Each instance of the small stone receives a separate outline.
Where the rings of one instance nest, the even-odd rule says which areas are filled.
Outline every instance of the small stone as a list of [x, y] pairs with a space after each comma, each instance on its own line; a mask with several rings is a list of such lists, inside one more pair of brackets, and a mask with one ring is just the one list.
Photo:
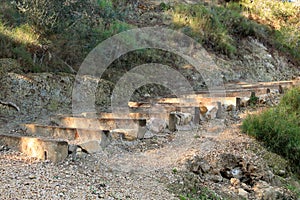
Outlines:
[[188, 124], [192, 121], [193, 117], [192, 114], [188, 113], [182, 113], [182, 117], [183, 115], [182, 120], [183, 125], [187, 125]]
[[221, 182], [223, 181], [223, 177], [220, 175], [211, 175], [209, 179], [216, 183]]
[[256, 167], [255, 166], [251, 164], [247, 164], [247, 171], [251, 173], [254, 173], [256, 171]]
[[77, 148], [77, 145], [72, 145], [71, 143], [68, 147], [68, 151], [70, 155], [71, 154], [75, 152], [76, 152]]
[[211, 167], [207, 161], [203, 159], [200, 161], [200, 166], [203, 172], [203, 173], [207, 173], [211, 168]]
[[177, 125], [187, 125], [191, 123], [193, 118], [192, 114], [188, 113], [178, 112], [176, 114], [177, 121]]
[[195, 173], [198, 174], [208, 173], [211, 169], [211, 167], [208, 162], [204, 159], [197, 156], [198, 157], [196, 157], [191, 161], [190, 166], [190, 170]]
[[239, 188], [238, 191], [238, 195], [243, 198], [248, 199], [248, 192], [241, 188]]
[[240, 180], [236, 178], [231, 178], [230, 181], [231, 185], [236, 187], [237, 186], [241, 185], [240, 184]]
[[165, 120], [164, 119], [154, 118], [150, 118], [150, 119], [147, 124], [147, 129], [153, 133], [160, 133], [164, 131], [167, 127], [167, 124]]
[[210, 107], [209, 107], [207, 112], [206, 115], [208, 119], [215, 119], [217, 115], [218, 109], [214, 106]]
[[253, 190], [251, 187], [244, 183], [241, 183], [241, 188], [248, 192], [252, 192]]
[[241, 107], [247, 107], [249, 104], [249, 99], [251, 98], [246, 97], [242, 99], [241, 100]]
[[243, 174], [242, 170], [238, 167], [235, 168], [231, 170], [231, 174], [232, 174], [234, 178], [240, 179], [241, 178]]
[[27, 178], [32, 179], [36, 179], [36, 176], [34, 175], [29, 175], [29, 177]]
[[286, 175], [286, 171], [284, 170], [279, 170], [277, 174], [277, 175], [282, 177]]
[[102, 150], [102, 148], [99, 142], [97, 141], [90, 141], [80, 144], [79, 145], [82, 149], [89, 153], [94, 153], [103, 151]]
[[208, 109], [206, 106], [200, 105], [200, 113], [203, 115], [207, 113]]
[[234, 108], [235, 107], [231, 104], [226, 107], [226, 111], [228, 111], [228, 112], [233, 110]]

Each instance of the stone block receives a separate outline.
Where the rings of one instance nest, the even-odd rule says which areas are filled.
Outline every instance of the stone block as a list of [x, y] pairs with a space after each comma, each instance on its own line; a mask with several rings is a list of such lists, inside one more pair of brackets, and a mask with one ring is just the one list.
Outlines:
[[0, 143], [9, 147], [15, 150], [22, 152], [31, 157], [35, 157], [42, 160], [49, 160], [56, 163], [61, 161], [65, 159], [68, 155], [68, 144], [66, 141], [40, 138], [26, 137], [15, 135], [6, 135], [2, 134], [1, 136], [0, 134]]

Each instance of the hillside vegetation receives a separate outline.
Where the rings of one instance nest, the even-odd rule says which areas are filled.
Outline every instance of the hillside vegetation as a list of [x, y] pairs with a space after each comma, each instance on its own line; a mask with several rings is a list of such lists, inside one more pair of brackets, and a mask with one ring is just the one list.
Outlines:
[[[146, 2], [132, 1], [121, 1], [109, 0], [87, 1], [53, 0], [49, 1], [41, 0], [36, 1], [22, 0], [11, 1], [5, 0], [0, 3], [0, 45], [1, 49], [0, 58], [14, 58], [22, 65], [25, 72], [41, 72], [45, 71], [60, 72], [72, 72], [76, 71], [87, 54], [99, 43], [109, 37], [122, 31], [137, 27], [134, 23], [127, 19], [139, 10], [145, 11]], [[294, 64], [300, 64], [300, 33], [299, 29], [300, 8], [292, 4], [273, 0], [259, 1], [252, 3], [248, 0], [244, 0], [238, 3], [232, 2], [226, 4], [202, 3], [195, 5], [179, 4], [171, 5], [167, 3], [162, 3], [156, 7], [146, 7], [149, 11], [158, 12], [171, 16], [172, 21], [168, 28], [179, 30], [192, 37], [202, 44], [209, 50], [226, 56], [230, 58], [240, 56], [237, 47], [241, 39], [250, 36], [254, 37], [269, 47], [276, 49], [289, 57]], [[155, 52], [144, 52], [134, 55], [136, 61], [142, 63], [148, 60]], [[135, 21], [139, 21], [139, 16], [135, 15]]]
[[279, 105], [273, 108], [266, 110], [259, 114], [253, 115], [249, 115], [243, 122], [242, 128], [244, 132], [249, 134], [253, 136], [264, 143], [270, 150], [290, 160], [292, 165], [296, 170], [300, 171], [300, 120], [300, 86], [289, 91], [283, 96]]
[[238, 54], [236, 48], [240, 39], [249, 36], [255, 37], [264, 43], [281, 51], [288, 54], [298, 63], [300, 59], [298, 53], [300, 49], [300, 33], [297, 27], [300, 26], [299, 20], [300, 16], [299, 8], [290, 3], [284, 3], [280, 1], [269, 0], [265, 1], [256, 1], [252, 3], [247, 0], [237, 3], [233, 2], [228, 4], [227, 6], [213, 5], [208, 6], [203, 4], [193, 5], [177, 5], [174, 9], [174, 24], [184, 28], [185, 33], [202, 42], [204, 45], [229, 56]]

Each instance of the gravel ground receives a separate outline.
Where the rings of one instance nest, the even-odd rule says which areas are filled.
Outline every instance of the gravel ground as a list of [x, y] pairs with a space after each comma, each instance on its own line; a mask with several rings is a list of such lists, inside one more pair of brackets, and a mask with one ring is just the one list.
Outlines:
[[[114, 171], [104, 166], [98, 161], [96, 156], [87, 155], [75, 161], [70, 159], [62, 163], [55, 165], [49, 162], [41, 162], [27, 157], [17, 152], [9, 150], [0, 152], [1, 178], [0, 199], [40, 199], [44, 198], [49, 199], [159, 199], [163, 197], [165, 199], [174, 199], [173, 195], [168, 193], [165, 187], [159, 182], [159, 178], [155, 172], [146, 174], [119, 172]], [[161, 170], [160, 174], [165, 172]]]
[[40, 199], [44, 198], [49, 199], [178, 199], [176, 196], [168, 191], [167, 185], [175, 181], [175, 177], [172, 168], [184, 169], [186, 160], [195, 155], [196, 152], [202, 151], [209, 152], [208, 149], [213, 148], [214, 142], [209, 138], [202, 138], [201, 140], [196, 136], [201, 135], [202, 130], [194, 130], [192, 131], [182, 131], [169, 135], [137, 142], [116, 141], [100, 153], [91, 155], [82, 152], [78, 152], [76, 158], [72, 157], [61, 163], [55, 164], [48, 162], [42, 162], [14, 151], [3, 148], [0, 151], [0, 173], [1, 177], [0, 192], [0, 199]]
[[[258, 154], [250, 150], [257, 143], [246, 135], [241, 134], [236, 120], [227, 118], [226, 119], [209, 121], [194, 129], [189, 131], [179, 131], [172, 134], [161, 135], [160, 137], [131, 142], [116, 140], [100, 153], [94, 154], [87, 154], [81, 151], [77, 152], [76, 157], [71, 156], [62, 163], [54, 164], [48, 161], [42, 162], [1, 146], [0, 149], [0, 173], [1, 177], [0, 188], [0, 199], [104, 199], [146, 199], [180, 199], [174, 190], [170, 190], [170, 185], [180, 184], [180, 173], [174, 173], [174, 169], [179, 172], [187, 172], [187, 162], [198, 155], [204, 158], [210, 163], [218, 162], [220, 154], [228, 153], [241, 157], [248, 162], [253, 164], [259, 168], [264, 170], [268, 170], [262, 157]], [[205, 181], [202, 185], [220, 194], [230, 190], [228, 186], [223, 182], [217, 183]], [[183, 183], [182, 187], [186, 187]]]

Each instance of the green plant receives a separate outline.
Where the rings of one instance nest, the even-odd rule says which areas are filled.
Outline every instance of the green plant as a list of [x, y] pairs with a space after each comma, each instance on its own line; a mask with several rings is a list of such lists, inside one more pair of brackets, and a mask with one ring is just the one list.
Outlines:
[[175, 6], [172, 14], [174, 23], [174, 28], [184, 28], [184, 33], [196, 39], [200, 42], [215, 49], [216, 50], [227, 55], [231, 55], [236, 53], [236, 48], [234, 43], [234, 39], [230, 35], [227, 28], [221, 20], [220, 16], [218, 14], [217, 7], [208, 7], [202, 4], [192, 5], [186, 5], [180, 4]]
[[255, 106], [258, 102], [259, 98], [256, 96], [254, 92], [252, 92], [250, 97], [249, 102], [250, 106]]
[[93, 14], [94, 8], [96, 4], [92, 1], [88, 1], [80, 0], [76, 1], [68, 0], [38, 0], [34, 1], [28, 0], [14, 0], [13, 2], [20, 12], [23, 13], [26, 18], [26, 21], [35, 27], [37, 32], [46, 33], [60, 33], [64, 31], [67, 31], [72, 28], [75, 24], [80, 23], [84, 20], [86, 24], [91, 25], [96, 21], [93, 18]]
[[160, 2], [159, 8], [164, 11], [166, 11], [170, 9], [171, 9], [171, 5], [168, 3], [166, 3], [162, 2], [161, 4]]
[[300, 47], [299, 43], [300, 39], [300, 33], [297, 27], [300, 27], [300, 7], [294, 6], [290, 3], [283, 3], [280, 1], [266, 0], [253, 3], [249, 0], [241, 0], [239, 3], [235, 2], [231, 2], [225, 7], [221, 5], [205, 5], [200, 3], [195, 5], [186, 5], [180, 4], [175, 6], [172, 13], [174, 23], [173, 28], [183, 30], [184, 33], [195, 39], [205, 46], [230, 57], [234, 55], [238, 54], [237, 50], [240, 39], [250, 36], [259, 39], [268, 45], [276, 48], [290, 57], [295, 63], [300, 63]]
[[18, 60], [25, 65], [29, 66], [33, 66], [34, 64], [30, 53], [26, 50], [25, 46], [21, 45], [23, 46], [18, 46], [12, 49], [12, 51], [14, 54], [14, 56], [13, 57]]
[[290, 160], [291, 164], [293, 165], [295, 170], [299, 170], [300, 162], [300, 120], [299, 122], [300, 114], [300, 86], [287, 92], [283, 97], [280, 103], [277, 107], [269, 109], [259, 114], [255, 115], [251, 115], [246, 118], [243, 122], [242, 127], [243, 132], [253, 136], [264, 143], [269, 149], [278, 154]]
[[178, 172], [179, 171], [175, 168], [173, 168], [172, 171], [174, 174]]
[[299, 19], [300, 17], [300, 7], [287, 2], [269, 0], [261, 1], [256, 2], [255, 4], [251, 3], [247, 0], [243, 0], [243, 5], [249, 12], [244, 16], [248, 16], [251, 19], [253, 19], [260, 23], [265, 25], [264, 29], [266, 30], [266, 33], [261, 33], [257, 36], [258, 28], [255, 32], [256, 36], [263, 39], [267, 42], [281, 51], [285, 53], [290, 55], [292, 59], [298, 63], [300, 62], [300, 56], [299, 54], [300, 48], [299, 44], [300, 40], [300, 33], [297, 27], [299, 27], [300, 23]]
[[[295, 194], [297, 198], [300, 198], [300, 188], [296, 187], [296, 186], [291, 184], [287, 184], [286, 187], [287, 189], [291, 191]], [[299, 182], [298, 184], [300, 184]]]
[[[91, 1], [87, 2], [82, 0], [77, 1], [67, 0], [60, 1], [56, 0], [47, 1], [43, 0], [32, 1], [28, 0], [16, 0], [12, 1], [4, 0], [3, 5], [0, 9], [0, 47], [4, 50], [0, 52], [0, 57], [17, 59], [26, 72], [37, 72], [50, 71], [57, 72], [61, 71], [66, 72], [74, 72], [70, 69], [78, 69], [83, 60], [86, 56], [97, 44], [113, 35], [133, 27], [122, 21], [122, 6], [115, 6], [121, 1], [112, 1], [106, 0], [97, 2]], [[125, 7], [127, 2], [123, 1], [121, 3]], [[12, 13], [13, 16], [6, 15], [7, 12]]]

